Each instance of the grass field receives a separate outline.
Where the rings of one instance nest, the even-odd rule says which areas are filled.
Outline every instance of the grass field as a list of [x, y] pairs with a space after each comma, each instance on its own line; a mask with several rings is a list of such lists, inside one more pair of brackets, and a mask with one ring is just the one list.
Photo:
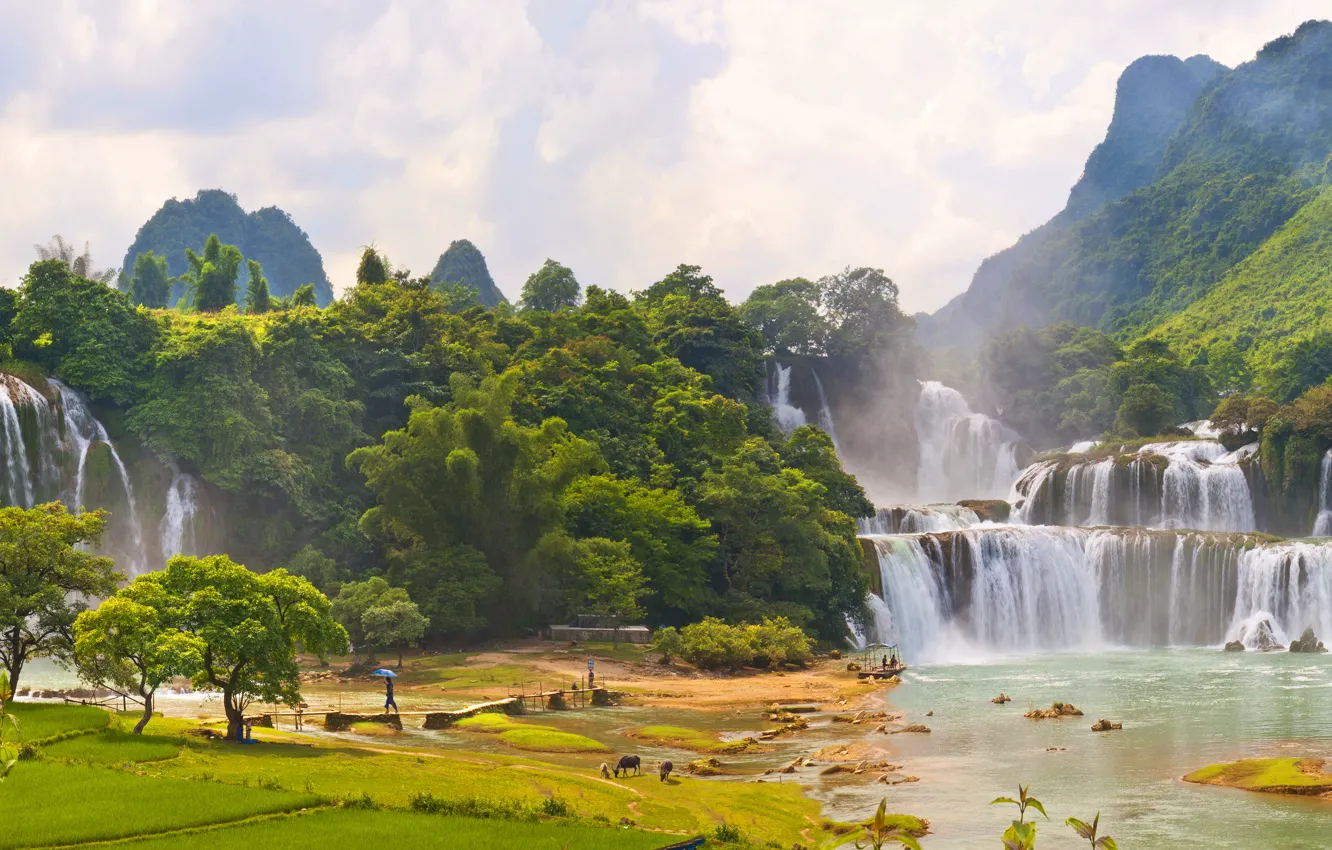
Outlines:
[[521, 722], [500, 713], [485, 713], [464, 719], [455, 724], [455, 728], [473, 732], [498, 735], [501, 742], [520, 750], [551, 753], [610, 753], [610, 747], [586, 736], [561, 731], [549, 726]]
[[400, 847], [450, 850], [507, 850], [513, 848], [540, 850], [652, 850], [674, 842], [677, 837], [606, 827], [579, 826], [557, 823], [515, 823], [399, 812], [333, 809], [190, 834], [137, 841], [121, 846], [135, 850], [178, 850], [187, 845], [206, 846], [215, 850], [300, 850], [313, 847], [369, 847], [389, 843]]
[[45, 758], [58, 761], [65, 760], [104, 765], [149, 762], [176, 758], [185, 742], [179, 736], [140, 735], [114, 730], [108, 730], [92, 734], [78, 736], [44, 746], [42, 752]]
[[289, 793], [204, 782], [186, 782], [149, 778], [107, 768], [28, 761], [20, 764], [7, 779], [0, 794], [0, 824], [22, 824], [22, 829], [0, 829], [0, 850], [115, 839], [242, 819], [272, 812], [290, 811], [320, 803], [313, 794]]
[[714, 754], [723, 754], [743, 752], [757, 746], [745, 740], [733, 741], [722, 741], [712, 734], [682, 727], [657, 725], [637, 728], [630, 730], [626, 733], [629, 737], [657, 744], [674, 746], [701, 753]]
[[107, 712], [94, 706], [86, 706], [13, 702], [6, 707], [17, 718], [20, 725], [20, 739], [25, 742], [39, 742], [64, 734], [107, 727], [111, 719]]
[[[179, 832], [190, 828], [226, 827], [208, 831], [207, 846], [256, 848], [359, 846], [387, 837], [406, 846], [580, 848], [664, 846], [684, 836], [714, 832], [722, 824], [734, 825], [750, 842], [822, 847], [837, 843], [816, 802], [804, 796], [799, 785], [708, 780], [684, 776], [663, 784], [654, 773], [605, 781], [594, 768], [557, 765], [519, 756], [436, 748], [405, 750], [401, 739], [391, 748], [373, 738], [333, 740], [265, 729], [256, 731], [265, 741], [249, 747], [185, 734], [196, 724], [184, 719], [157, 719], [149, 728], [166, 734], [132, 736], [104, 712], [93, 715], [76, 707], [55, 706], [39, 713], [44, 730], [92, 730], [42, 747], [41, 760], [20, 762], [0, 792], [0, 823], [24, 823], [22, 832], [0, 830], [0, 850], [160, 836], [132, 846], [202, 843]], [[496, 714], [468, 722], [471, 733], [567, 735]], [[637, 830], [610, 829], [623, 819]], [[440, 805], [422, 808], [421, 798], [428, 796]], [[486, 806], [463, 806], [472, 799]]]

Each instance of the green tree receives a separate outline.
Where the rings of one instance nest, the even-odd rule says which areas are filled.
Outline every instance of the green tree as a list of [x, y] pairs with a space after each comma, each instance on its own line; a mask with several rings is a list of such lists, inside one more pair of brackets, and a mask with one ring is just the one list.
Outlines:
[[711, 377], [715, 391], [729, 398], [747, 401], [755, 398], [763, 380], [763, 341], [759, 335], [724, 298], [708, 276], [701, 274], [698, 267], [682, 266], [638, 296], [640, 308], [646, 311], [655, 342], [664, 354], [678, 359], [682, 364]]
[[306, 284], [297, 288], [289, 300], [289, 306], [292, 308], [309, 307], [317, 307], [314, 284]]
[[86, 600], [111, 594], [119, 577], [111, 559], [86, 551], [99, 543], [105, 527], [105, 511], [70, 513], [57, 501], [26, 510], [15, 507], [0, 508], [0, 660], [13, 688], [18, 688], [25, 663], [34, 658], [48, 657], [63, 661], [71, 655], [74, 621], [87, 607]]
[[839, 273], [822, 278], [818, 283], [828, 322], [831, 326], [827, 345], [830, 355], [863, 364], [875, 360], [882, 352], [903, 347], [902, 336], [914, 333], [914, 324], [901, 310], [898, 301], [898, 286], [879, 269], [848, 267]]
[[356, 280], [358, 284], [376, 285], [385, 283], [391, 278], [391, 268], [388, 262], [380, 252], [373, 246], [365, 246], [356, 273]]
[[398, 666], [403, 666], [403, 652], [405, 647], [417, 645], [426, 632], [429, 622], [414, 602], [400, 600], [385, 604], [381, 603], [367, 609], [363, 614], [362, 623], [366, 640], [373, 645], [388, 648], [398, 648]]
[[[263, 314], [268, 312], [270, 308], [269, 286], [267, 280], [264, 276], [261, 264], [251, 258], [247, 263], [249, 277], [245, 304], [247, 314]], [[311, 285], [309, 297], [313, 298], [313, 285]]]
[[1166, 427], [1170, 425], [1174, 416], [1175, 406], [1173, 399], [1157, 384], [1144, 383], [1130, 386], [1125, 393], [1117, 414], [1116, 426], [1121, 433], [1142, 436], [1150, 436], [1162, 433]]
[[172, 281], [168, 272], [167, 257], [158, 256], [150, 250], [136, 257], [130, 289], [130, 297], [133, 304], [155, 309], [166, 308], [171, 291]]
[[628, 543], [600, 538], [589, 538], [575, 541], [576, 572], [568, 592], [568, 611], [571, 616], [580, 613], [593, 613], [616, 616], [622, 621], [634, 622], [641, 619], [645, 613], [639, 604], [646, 591], [642, 568], [632, 555], [632, 549]]
[[823, 292], [818, 285], [804, 278], [795, 278], [757, 287], [740, 308], [740, 315], [760, 332], [767, 353], [778, 355], [819, 355], [826, 352], [830, 330], [828, 320], [821, 311]]
[[548, 258], [539, 270], [530, 275], [524, 284], [520, 301], [521, 308], [525, 310], [540, 310], [550, 312], [577, 307], [580, 300], [581, 288], [572, 271], [568, 267]]
[[243, 259], [240, 249], [233, 245], [224, 245], [215, 234], [211, 234], [205, 243], [202, 257], [187, 247], [185, 253], [191, 269], [187, 272], [193, 308], [202, 312], [216, 312], [236, 303], [237, 285], [241, 263]]
[[875, 509], [854, 476], [844, 471], [830, 436], [820, 429], [812, 426], [802, 426], [794, 430], [780, 450], [785, 467], [801, 471], [805, 477], [825, 487], [825, 502], [828, 507], [852, 517], [868, 517], [874, 515]]
[[406, 429], [386, 433], [380, 445], [357, 449], [348, 462], [362, 473], [379, 503], [362, 517], [361, 527], [407, 563], [430, 559], [461, 545], [481, 552], [492, 570], [506, 582], [506, 614], [517, 623], [535, 617], [543, 599], [547, 577], [526, 558], [541, 537], [560, 523], [560, 497], [571, 481], [603, 465], [592, 445], [569, 434], [565, 422], [552, 418], [533, 428], [514, 422], [511, 411], [520, 375], [512, 371], [474, 383], [462, 374], [451, 376], [451, 403], [437, 408], [418, 398], [412, 400], [413, 409]]
[[346, 583], [342, 585], [337, 596], [331, 602], [331, 616], [345, 628], [353, 646], [357, 651], [368, 642], [363, 626], [363, 619], [366, 612], [373, 607], [392, 605], [399, 602], [411, 602], [407, 591], [399, 587], [393, 587], [381, 576], [373, 576], [363, 581]]
[[155, 690], [173, 677], [190, 675], [202, 665], [204, 647], [198, 638], [164, 625], [159, 607], [143, 604], [119, 594], [106, 600], [96, 609], [81, 612], [74, 624], [73, 658], [80, 678], [95, 687], [103, 687], [123, 696], [130, 697], [142, 705], [143, 712], [132, 731], [140, 735], [153, 716]]
[[221, 555], [202, 558], [179, 556], [172, 558], [163, 571], [141, 575], [120, 592], [122, 597], [157, 610], [162, 624], [192, 637], [200, 650], [201, 663], [192, 672], [193, 685], [200, 690], [215, 690], [221, 693], [229, 738], [235, 739], [243, 721], [244, 710], [253, 699], [292, 705], [300, 701], [299, 669], [294, 658], [298, 649], [318, 655], [344, 653], [347, 649], [347, 632], [330, 617], [330, 602], [306, 580], [279, 569], [260, 575]]
[[718, 542], [706, 523], [677, 491], [653, 488], [607, 475], [595, 475], [574, 480], [564, 495], [566, 530], [576, 538], [603, 538], [626, 542], [647, 579], [646, 608], [654, 622], [684, 623], [712, 609], [716, 600], [708, 583], [708, 573]]

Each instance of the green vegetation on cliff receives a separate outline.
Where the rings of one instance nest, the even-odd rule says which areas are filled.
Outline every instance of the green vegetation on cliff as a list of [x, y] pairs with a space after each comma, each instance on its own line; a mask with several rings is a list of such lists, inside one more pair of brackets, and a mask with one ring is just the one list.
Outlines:
[[459, 285], [474, 292], [477, 302], [484, 307], [491, 308], [508, 301], [490, 276], [484, 256], [470, 240], [454, 240], [439, 258], [430, 276], [430, 288], [443, 292], [453, 289], [452, 285]]

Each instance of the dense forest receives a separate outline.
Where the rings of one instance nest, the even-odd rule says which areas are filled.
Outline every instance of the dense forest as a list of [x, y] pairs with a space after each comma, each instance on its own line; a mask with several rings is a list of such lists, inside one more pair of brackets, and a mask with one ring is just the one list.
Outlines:
[[341, 587], [377, 575], [406, 590], [428, 618], [434, 640], [514, 633], [582, 612], [611, 613], [656, 624], [684, 624], [714, 615], [738, 623], [782, 615], [822, 640], [838, 641], [863, 614], [867, 587], [853, 521], [874, 511], [855, 479], [845, 472], [828, 435], [811, 425], [786, 433], [776, 428], [764, 394], [766, 355], [796, 348], [833, 356], [851, 370], [888, 347], [910, 343], [911, 322], [897, 307], [897, 288], [880, 271], [864, 269], [762, 289], [744, 308], [734, 307], [699, 267], [683, 265], [631, 296], [579, 285], [571, 269], [549, 260], [524, 285], [520, 307], [460, 304], [452, 289], [398, 272], [373, 248], [365, 249], [354, 286], [324, 309], [307, 285], [284, 299], [266, 290], [266, 268], [212, 234], [187, 255], [186, 292], [173, 308], [166, 308], [163, 261], [150, 253], [137, 258], [128, 293], [81, 275], [63, 259], [39, 260], [3, 306], [3, 338], [16, 374], [46, 373], [88, 394], [120, 441], [198, 475], [227, 505], [225, 551], [255, 570], [284, 566], [336, 597]]

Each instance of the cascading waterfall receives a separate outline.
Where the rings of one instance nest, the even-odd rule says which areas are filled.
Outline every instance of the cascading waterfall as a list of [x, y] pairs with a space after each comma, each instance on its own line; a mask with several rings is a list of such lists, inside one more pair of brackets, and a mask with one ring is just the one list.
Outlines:
[[1169, 530], [1002, 526], [980, 526], [955, 532], [865, 536], [877, 554], [883, 606], [872, 631], [886, 641], [901, 643], [909, 656], [921, 661], [974, 659], [983, 655], [1094, 649], [1101, 646], [1215, 646], [1227, 640], [1248, 638], [1245, 625], [1257, 617], [1269, 619], [1282, 642], [1311, 626], [1320, 635], [1332, 634], [1332, 547], [1299, 542], [1270, 543], [1257, 536]]
[[1008, 498], [1014, 503], [1013, 519], [1019, 523], [1075, 526], [1142, 525], [1165, 528], [1245, 532], [1257, 528], [1252, 495], [1241, 462], [1253, 454], [1257, 446], [1247, 446], [1230, 453], [1219, 443], [1202, 440], [1147, 444], [1135, 452], [1098, 459], [1068, 457], [1032, 464], [1019, 478]]
[[862, 519], [858, 523], [861, 535], [881, 535], [951, 531], [971, 527], [980, 524], [979, 516], [969, 508], [952, 503], [926, 506], [897, 506], [878, 509], [874, 516]]
[[1332, 536], [1332, 478], [1332, 449], [1324, 454], [1321, 463], [1318, 502], [1318, 512], [1311, 535], [1315, 537], [1323, 537]]
[[1015, 432], [988, 416], [972, 412], [964, 397], [955, 390], [935, 381], [922, 382], [914, 419], [919, 443], [919, 460], [917, 474], [917, 496], [924, 502], [952, 501], [961, 498], [1003, 498], [1018, 475], [1016, 448], [1020, 438]]
[[820, 404], [819, 415], [819, 426], [829, 435], [835, 450], [840, 454], [840, 447], [832, 414], [822, 382], [819, 377], [816, 370], [811, 369], [811, 373], [818, 392]]
[[35, 504], [33, 465], [29, 457], [19, 412], [19, 404], [24, 405], [32, 409], [49, 409], [49, 405], [45, 398], [29, 385], [15, 378], [6, 375], [0, 382], [0, 424], [4, 432], [4, 457], [7, 504], [29, 508]]
[[793, 367], [774, 364], [776, 385], [772, 403], [774, 419], [783, 432], [790, 433], [799, 427], [807, 424], [807, 417], [802, 409], [791, 404], [790, 398], [791, 386], [791, 371]]
[[64, 418], [64, 432], [66, 437], [73, 441], [77, 459], [72, 508], [78, 509], [85, 506], [85, 489], [89, 451], [96, 443], [105, 445], [125, 497], [128, 517], [125, 523], [132, 535], [132, 549], [128, 553], [129, 563], [125, 566], [129, 575], [133, 576], [144, 572], [148, 566], [133, 488], [127, 468], [101, 422], [95, 418], [82, 395], [55, 379], [49, 379], [59, 394]]
[[164, 561], [178, 554], [197, 555], [194, 525], [199, 509], [198, 502], [198, 481], [192, 476], [182, 472], [173, 465], [172, 480], [166, 495], [166, 506], [159, 528], [161, 553]]

